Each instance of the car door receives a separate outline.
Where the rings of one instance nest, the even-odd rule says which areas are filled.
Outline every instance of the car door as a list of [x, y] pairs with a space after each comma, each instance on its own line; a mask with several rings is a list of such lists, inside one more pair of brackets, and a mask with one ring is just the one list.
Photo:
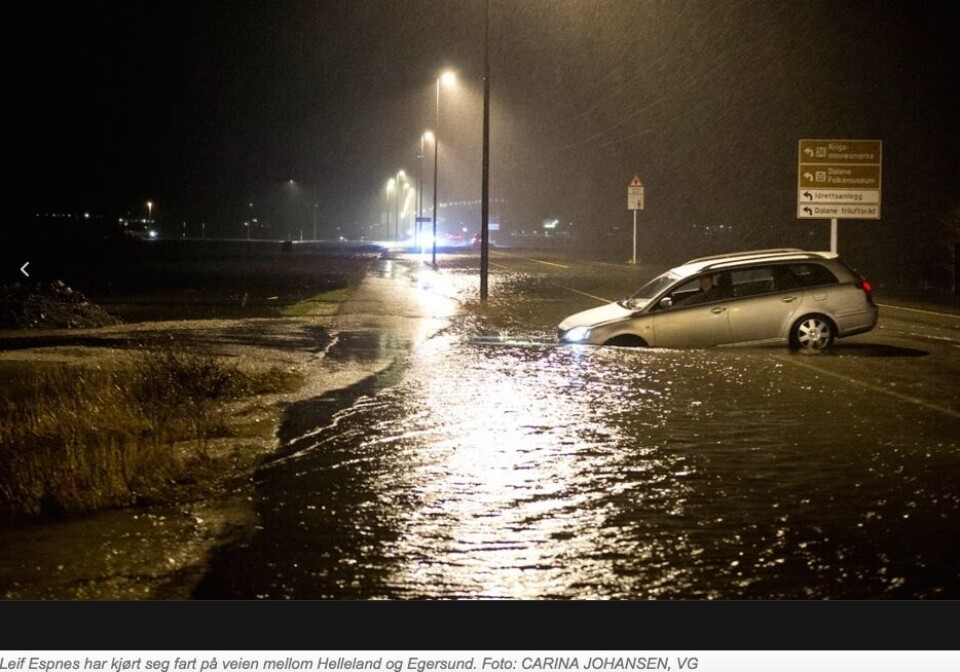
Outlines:
[[665, 308], [662, 301], [655, 310], [651, 311], [654, 333], [654, 345], [658, 347], [707, 347], [728, 343], [731, 339], [728, 317], [728, 301], [721, 299], [692, 304], [688, 299], [696, 295], [700, 285], [700, 277], [698, 276], [680, 285], [667, 296], [673, 305]]
[[786, 338], [792, 318], [803, 301], [804, 292], [796, 278], [791, 278], [789, 269], [785, 266], [767, 266], [731, 271], [733, 292], [736, 299], [730, 304], [728, 312], [732, 343], [751, 343], [778, 342]]

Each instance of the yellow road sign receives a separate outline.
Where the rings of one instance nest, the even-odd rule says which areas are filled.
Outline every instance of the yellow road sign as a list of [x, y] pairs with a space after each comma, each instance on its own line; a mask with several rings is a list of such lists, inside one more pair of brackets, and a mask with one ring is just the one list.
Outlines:
[[882, 156], [882, 140], [818, 140], [804, 139], [799, 141], [798, 164], [798, 189], [797, 218], [830, 219], [880, 219]]

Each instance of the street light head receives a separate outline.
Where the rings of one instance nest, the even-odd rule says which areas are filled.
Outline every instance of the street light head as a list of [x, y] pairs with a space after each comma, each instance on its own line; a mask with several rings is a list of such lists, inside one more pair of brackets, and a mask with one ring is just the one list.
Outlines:
[[448, 87], [453, 86], [456, 82], [456, 76], [454, 72], [450, 71], [446, 71], [440, 75], [440, 81], [444, 86]]
[[424, 132], [423, 137], [426, 141], [431, 142], [435, 141], [435, 137], [432, 131], [428, 131]]
[[390, 178], [387, 183], [386, 187], [388, 192], [390, 192], [394, 189], [396, 182], [395, 178]]

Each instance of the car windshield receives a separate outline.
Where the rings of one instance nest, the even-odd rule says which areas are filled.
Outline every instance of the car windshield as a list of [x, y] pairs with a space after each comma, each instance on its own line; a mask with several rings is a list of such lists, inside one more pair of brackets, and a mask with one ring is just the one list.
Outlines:
[[670, 271], [668, 271], [645, 284], [628, 298], [632, 300], [648, 300], [653, 298], [666, 289], [682, 277]]

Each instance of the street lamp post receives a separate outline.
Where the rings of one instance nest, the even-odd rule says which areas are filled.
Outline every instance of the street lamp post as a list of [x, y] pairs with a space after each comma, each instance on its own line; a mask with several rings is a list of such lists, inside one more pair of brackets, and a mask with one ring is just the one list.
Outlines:
[[426, 133], [422, 133], [420, 137], [420, 150], [417, 157], [418, 162], [417, 195], [416, 214], [414, 232], [414, 247], [419, 251], [421, 239], [420, 232], [421, 224], [420, 219], [422, 215], [423, 166], [422, 165], [423, 161], [424, 145], [424, 140]]
[[436, 245], [438, 210], [438, 169], [440, 126], [440, 88], [441, 82], [447, 86], [451, 86], [455, 81], [455, 75], [451, 72], [447, 71], [440, 75], [436, 81], [436, 120], [434, 140], [435, 140], [434, 163], [433, 208], [432, 220], [433, 230], [432, 253], [432, 264], [436, 269]]
[[483, 75], [484, 85], [483, 97], [482, 176], [481, 217], [481, 260], [480, 283], [480, 301], [485, 304], [488, 296], [489, 240], [489, 78], [489, 0], [484, 0], [484, 54], [483, 63], [484, 71]]
[[409, 176], [404, 171], [400, 171], [403, 175], [403, 183], [400, 198], [400, 210], [398, 214], [397, 227], [397, 242], [403, 240], [407, 231], [406, 223], [409, 205], [409, 193], [414, 190], [414, 186]]
[[389, 240], [390, 232], [390, 220], [391, 208], [390, 195], [396, 184], [395, 178], [390, 178], [387, 183], [386, 188], [386, 204], [385, 211], [386, 225], [384, 234], [384, 241]]
[[[294, 237], [294, 231], [299, 223], [299, 219], [297, 211], [297, 197], [299, 193], [299, 184], [292, 178], [287, 181], [289, 195], [287, 206], [287, 228], [285, 240], [292, 241]], [[301, 240], [302, 238], [302, 227], [301, 229]]]
[[416, 244], [422, 253], [422, 236], [421, 225], [423, 217], [423, 169], [424, 147], [424, 140], [434, 140], [433, 132], [427, 131], [420, 136], [420, 151], [418, 157], [418, 185], [417, 202], [416, 235]]
[[406, 180], [405, 171], [401, 169], [397, 174], [396, 181], [396, 206], [395, 239], [398, 243], [400, 239], [400, 215], [401, 185], [401, 179]]

